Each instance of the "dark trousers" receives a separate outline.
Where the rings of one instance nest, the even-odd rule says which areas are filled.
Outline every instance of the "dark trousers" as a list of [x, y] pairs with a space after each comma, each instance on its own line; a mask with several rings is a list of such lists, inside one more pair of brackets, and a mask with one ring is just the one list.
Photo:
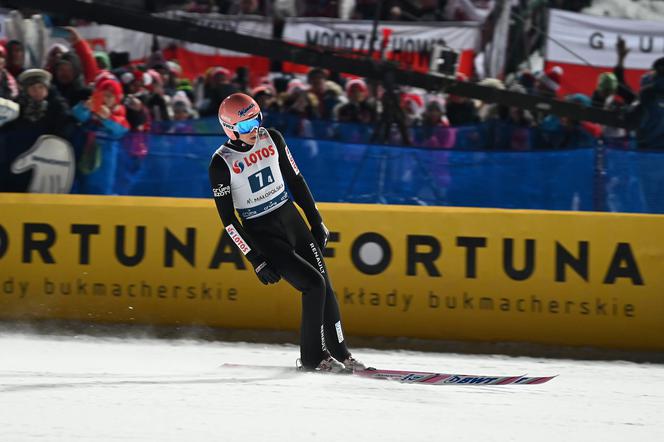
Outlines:
[[310, 368], [316, 367], [323, 357], [326, 349], [337, 360], [342, 361], [350, 355], [343, 338], [338, 304], [334, 294], [322, 253], [305, 222], [290, 200], [283, 206], [272, 212], [254, 219], [244, 221], [243, 225], [254, 241], [255, 245], [286, 281], [302, 293], [301, 347], [301, 359], [304, 366]]

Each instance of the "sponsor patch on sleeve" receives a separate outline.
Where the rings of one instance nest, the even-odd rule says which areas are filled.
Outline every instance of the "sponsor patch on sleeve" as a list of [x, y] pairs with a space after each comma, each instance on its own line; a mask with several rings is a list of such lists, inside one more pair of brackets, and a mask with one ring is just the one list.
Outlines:
[[285, 151], [287, 155], [287, 157], [290, 163], [292, 168], [296, 175], [298, 175], [301, 173], [300, 172], [290, 151], [286, 145], [285, 147]]
[[245, 256], [251, 251], [251, 249], [245, 240], [241, 236], [232, 224], [225, 227], [225, 229], [231, 239]]
[[214, 197], [222, 197], [230, 194], [230, 186], [224, 186], [221, 184], [216, 187], [212, 188], [212, 190]]

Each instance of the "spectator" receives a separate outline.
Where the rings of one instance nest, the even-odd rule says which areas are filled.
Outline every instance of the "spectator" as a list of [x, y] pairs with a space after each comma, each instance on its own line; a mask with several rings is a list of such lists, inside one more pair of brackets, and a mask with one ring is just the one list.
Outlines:
[[616, 48], [618, 61], [613, 72], [618, 81], [618, 94], [622, 97], [626, 104], [631, 104], [637, 97], [625, 80], [624, 71], [624, 61], [630, 50], [626, 45], [625, 40], [620, 37], [618, 37]]
[[279, 111], [279, 106], [275, 96], [273, 88], [269, 85], [262, 85], [255, 88], [251, 91], [251, 95], [258, 104], [264, 116], [270, 113]]
[[[497, 105], [494, 112], [486, 119], [485, 124], [487, 135], [485, 148], [488, 150], [517, 150], [521, 151], [530, 149], [530, 129], [533, 124], [533, 119], [530, 112], [520, 107], [513, 106]], [[526, 93], [525, 87], [517, 83], [513, 83], [509, 88], [510, 91], [521, 93]]]
[[249, 72], [248, 68], [244, 66], [241, 66], [236, 68], [235, 76], [233, 78], [232, 83], [237, 89], [239, 91], [243, 93], [248, 93], [249, 89]]
[[[578, 121], [565, 117], [560, 118], [553, 115], [549, 115], [542, 121], [538, 135], [542, 138], [534, 144], [539, 148], [550, 149], [584, 147], [595, 146], [599, 137], [601, 136], [602, 129], [600, 125], [595, 123], [584, 121]], [[588, 107], [592, 106], [592, 101], [590, 97], [580, 93], [570, 95], [565, 98], [566, 101]]]
[[[521, 107], [514, 106], [510, 106], [508, 110], [508, 119], [510, 123], [516, 127], [523, 128], [532, 128], [534, 121], [532, 114], [527, 110]], [[527, 93], [525, 88], [518, 84], [512, 84], [508, 89], [513, 92], [523, 93], [523, 94]]]
[[311, 93], [316, 96], [318, 104], [318, 114], [321, 118], [331, 120], [333, 117], [335, 107], [341, 103], [340, 96], [342, 91], [336, 83], [328, 81], [328, 75], [325, 70], [318, 68], [312, 68], [307, 75], [307, 80]]
[[283, 108], [288, 117], [283, 121], [286, 125], [285, 132], [294, 136], [308, 138], [312, 138], [314, 134], [311, 120], [319, 118], [318, 110], [319, 104], [316, 95], [310, 92], [305, 84], [300, 79], [293, 79], [289, 81], [283, 102]]
[[520, 85], [523, 89], [524, 93], [532, 95], [535, 93], [536, 78], [534, 74], [526, 69], [519, 72], [516, 77], [516, 84]]
[[449, 121], [445, 115], [445, 102], [441, 99], [433, 98], [428, 102], [422, 115], [422, 126], [432, 128], [442, 127], [446, 128], [450, 126]]
[[69, 48], [65, 45], [60, 43], [55, 43], [49, 48], [46, 54], [46, 61], [44, 65], [44, 69], [52, 73], [54, 72], [54, 68], [56, 63], [60, 58], [63, 54], [69, 52]]
[[[507, 119], [508, 110], [507, 106], [496, 103], [485, 103], [483, 102], [479, 104], [478, 114], [481, 121], [485, 121], [493, 119], [498, 119], [503, 120]], [[494, 78], [486, 78], [481, 81], [478, 84], [482, 86], [490, 87], [501, 90], [505, 90], [505, 86], [501, 80]]]
[[72, 126], [70, 110], [67, 104], [55, 89], [51, 87], [52, 74], [42, 69], [27, 69], [18, 78], [21, 91], [17, 100], [20, 107], [20, 115], [18, 119], [11, 123], [11, 129], [16, 130], [42, 134], [50, 134], [67, 137]]
[[[480, 122], [478, 111], [473, 101], [468, 98], [450, 94], [447, 100], [447, 118], [449, 119], [450, 125], [454, 127], [475, 124]], [[467, 77], [461, 73], [457, 73], [457, 81], [468, 81]]]
[[307, 87], [298, 79], [294, 79], [289, 82], [284, 103], [284, 108], [287, 113], [294, 115], [307, 120], [320, 118], [319, 109], [319, 104], [317, 96], [313, 93], [309, 91]]
[[[621, 144], [626, 148], [629, 141], [625, 138], [628, 134], [627, 130], [623, 128], [605, 126], [603, 128], [602, 137], [606, 140], [610, 140], [612, 145], [617, 145]], [[622, 112], [626, 109], [626, 104], [624, 99], [620, 94], [615, 94], [608, 97], [605, 101], [604, 108], [611, 111]]]
[[400, 107], [404, 118], [404, 122], [407, 127], [419, 126], [421, 122], [421, 115], [424, 109], [424, 100], [421, 95], [414, 93], [403, 93], [400, 98]]
[[592, 107], [603, 108], [608, 98], [614, 94], [615, 94], [618, 89], [618, 80], [613, 73], [603, 72], [598, 78], [597, 85], [592, 97]]
[[449, 129], [449, 121], [445, 115], [445, 104], [443, 100], [435, 98], [428, 102], [422, 115], [421, 134], [422, 139], [420, 144], [427, 147], [450, 148], [454, 147], [455, 137], [455, 132]]
[[198, 114], [193, 108], [191, 102], [184, 91], [178, 91], [175, 95], [172, 100], [173, 116], [173, 121], [183, 121], [198, 118]]
[[92, 50], [88, 43], [82, 38], [74, 27], [68, 27], [64, 28], [70, 33], [68, 39], [71, 45], [79, 59], [85, 83], [92, 83], [99, 72], [99, 69]]
[[18, 86], [16, 81], [14, 77], [6, 68], [6, 51], [4, 47], [0, 44], [0, 98], [13, 100], [17, 98], [18, 94]]
[[96, 64], [99, 71], [103, 71], [110, 70], [112, 67], [110, 57], [107, 52], [101, 51], [95, 51], [93, 55], [95, 59]]
[[664, 149], [664, 57], [656, 60], [653, 65], [653, 71], [645, 75], [642, 79], [642, 88], [639, 94], [638, 102], [628, 115], [628, 121], [632, 123], [632, 127], [636, 127], [636, 134], [638, 147], [644, 149]]
[[[153, 57], [154, 62], [148, 63], [147, 67], [156, 71], [160, 75], [162, 82], [162, 86], [166, 95], [170, 96], [174, 96], [178, 89], [178, 77], [181, 73], [180, 67], [174, 62], [164, 60], [160, 53], [153, 53], [152, 59]], [[176, 71], [171, 69], [171, 66], [176, 67], [179, 74], [176, 73]], [[193, 101], [193, 94], [188, 98]]]
[[14, 78], [17, 78], [25, 69], [25, 51], [24, 46], [19, 40], [10, 40], [6, 45], [6, 69], [11, 73]]
[[539, 96], [552, 98], [556, 97], [560, 88], [561, 81], [564, 73], [563, 69], [559, 66], [554, 66], [544, 71], [541, 71], [535, 75], [536, 80], [534, 93]]
[[151, 119], [153, 121], [169, 121], [171, 118], [171, 110], [169, 106], [170, 98], [165, 94], [162, 77], [155, 69], [149, 69], [146, 71], [148, 82], [146, 86], [147, 92], [144, 101], [150, 113]]
[[190, 101], [193, 103], [195, 100], [195, 92], [190, 80], [186, 78], [181, 78], [183, 79], [178, 79], [175, 89], [173, 89], [173, 94], [169, 93], [169, 89], [164, 86], [164, 91], [167, 96], [174, 96], [176, 93], [181, 91], [185, 93]]
[[94, 128], [99, 128], [114, 138], [120, 138], [129, 130], [129, 124], [126, 118], [126, 109], [122, 103], [123, 95], [122, 87], [118, 81], [110, 78], [103, 78], [98, 83], [90, 99], [84, 102], [81, 102], [74, 107], [73, 112], [74, 116], [79, 122], [87, 124]]
[[377, 116], [375, 105], [368, 98], [369, 90], [364, 80], [360, 79], [354, 79], [347, 82], [345, 88], [348, 99], [347, 103], [339, 105], [335, 111], [336, 117], [338, 121], [343, 122], [369, 124], [374, 124], [376, 120]]
[[82, 72], [79, 57], [74, 53], [69, 51], [62, 54], [55, 62], [53, 69], [53, 82], [62, 96], [72, 108], [80, 102], [88, 99], [93, 91], [85, 85], [85, 80]]
[[133, 71], [124, 73], [120, 76], [123, 85], [124, 97], [123, 103], [126, 113], [126, 118], [132, 132], [146, 132], [150, 130], [151, 118], [150, 111], [147, 105], [149, 94], [145, 84], [152, 82], [149, 74], [137, 69]]
[[210, 69], [205, 77], [203, 92], [204, 98], [199, 108], [201, 116], [212, 116], [217, 115], [219, 104], [228, 96], [238, 91], [238, 87], [231, 82], [231, 74], [228, 69], [221, 67], [215, 67]]

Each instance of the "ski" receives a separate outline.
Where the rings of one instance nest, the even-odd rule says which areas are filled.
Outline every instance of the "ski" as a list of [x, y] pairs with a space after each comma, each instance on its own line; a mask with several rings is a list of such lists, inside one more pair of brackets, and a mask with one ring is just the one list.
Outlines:
[[383, 379], [394, 380], [404, 383], [409, 383], [435, 385], [525, 385], [544, 384], [557, 376], [547, 376], [531, 377], [523, 375], [515, 376], [499, 376], [477, 375], [454, 374], [400, 370], [372, 369], [368, 369], [363, 371], [354, 372], [353, 375], [374, 379]]
[[[455, 374], [402, 370], [395, 370], [371, 368], [366, 370], [342, 374], [358, 376], [365, 378], [397, 381], [401, 383], [433, 385], [495, 385], [499, 386], [510, 385], [532, 385], [545, 383], [553, 379], [557, 376], [535, 376], [535, 377], [523, 375], [515, 376], [500, 376], [478, 375]], [[233, 364], [226, 363], [221, 366], [228, 368], [255, 369], [267, 369], [291, 372], [294, 368], [282, 366]]]

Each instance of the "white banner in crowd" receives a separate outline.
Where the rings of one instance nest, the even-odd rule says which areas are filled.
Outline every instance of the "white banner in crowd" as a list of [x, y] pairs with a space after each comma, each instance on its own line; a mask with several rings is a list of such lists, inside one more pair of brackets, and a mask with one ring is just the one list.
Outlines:
[[[141, 60], [148, 57], [151, 53], [152, 41], [152, 35], [140, 32], [104, 25], [91, 25], [77, 28], [82, 37], [91, 42], [94, 50], [129, 52], [131, 61]], [[196, 14], [177, 11], [164, 15], [169, 18], [176, 18], [203, 26], [265, 38], [270, 38], [272, 33], [272, 24], [260, 18], [247, 18], [239, 21], [236, 16], [226, 16], [218, 14]], [[174, 42], [191, 52], [203, 55], [232, 56], [238, 56], [243, 54], [233, 51], [195, 43], [186, 42], [164, 37], [159, 37], [160, 48], [164, 48]]]
[[[267, 39], [272, 38], [272, 19], [268, 17], [256, 16], [244, 16], [241, 20], [236, 16], [213, 13], [208, 14], [192, 13], [181, 11], [169, 11], [155, 15], [167, 18], [176, 19], [202, 26], [225, 31]], [[205, 55], [220, 56], [241, 56], [246, 54], [244, 54], [227, 49], [222, 49], [196, 43], [182, 42], [178, 42], [182, 47], [191, 52]], [[163, 46], [174, 41], [173, 39], [164, 38], [160, 38], [160, 42]]]
[[[456, 50], [476, 50], [479, 43], [479, 24], [467, 22], [453, 23], [439, 23], [414, 24], [399, 22], [381, 22], [378, 27], [377, 40], [374, 49], [379, 50], [385, 33], [389, 34], [387, 51], [416, 52], [430, 52], [434, 43], [443, 43]], [[300, 18], [289, 18], [286, 23], [283, 37], [285, 41], [305, 45], [316, 45], [345, 50], [354, 50], [367, 51], [371, 42], [372, 26], [371, 21]]]
[[[378, 31], [378, 40], [374, 48], [379, 51], [384, 38], [387, 38], [387, 51], [392, 59], [398, 59], [407, 64], [428, 64], [434, 43], [442, 43], [461, 52], [471, 52], [477, 49], [480, 35], [478, 23], [471, 22], [412, 24], [393, 22], [380, 24]], [[325, 46], [339, 49], [367, 51], [370, 43], [372, 26], [370, 21], [348, 21], [336, 19], [308, 19], [288, 18], [286, 23], [282, 40], [297, 44]], [[129, 52], [131, 61], [144, 60], [150, 55], [153, 41], [152, 35], [105, 25], [93, 25], [77, 28], [81, 36], [90, 42], [95, 50]], [[266, 38], [270, 38], [272, 33], [272, 24], [261, 18], [248, 17], [240, 20], [232, 16], [192, 14], [180, 13], [176, 16], [184, 21], [222, 30], [228, 30], [242, 34]], [[198, 61], [201, 66], [209, 62], [209, 56], [224, 57], [250, 56], [225, 49], [221, 49], [199, 44], [159, 37], [160, 48], [165, 48], [174, 42], [185, 51], [188, 60], [182, 60], [183, 64]], [[214, 63], [223, 63], [223, 60], [216, 59]]]
[[152, 35], [146, 33], [134, 31], [108, 25], [91, 25], [76, 28], [80, 35], [90, 43], [93, 50], [97, 51], [112, 52], [128, 52], [131, 60], [140, 60], [146, 58], [151, 54], [152, 40]]
[[[602, 67], [612, 67], [616, 64], [617, 58], [615, 47], [618, 36], [622, 37], [626, 42], [627, 47], [631, 50], [625, 61], [625, 68], [630, 69], [650, 69], [656, 59], [664, 56], [664, 23], [660, 22], [614, 18], [574, 13], [559, 10], [551, 9], [549, 19], [549, 35], [553, 38], [547, 40], [546, 51], [546, 60], [552, 62], [585, 65], [584, 59], [593, 66]], [[578, 54], [581, 58], [577, 57], [573, 53]]]

